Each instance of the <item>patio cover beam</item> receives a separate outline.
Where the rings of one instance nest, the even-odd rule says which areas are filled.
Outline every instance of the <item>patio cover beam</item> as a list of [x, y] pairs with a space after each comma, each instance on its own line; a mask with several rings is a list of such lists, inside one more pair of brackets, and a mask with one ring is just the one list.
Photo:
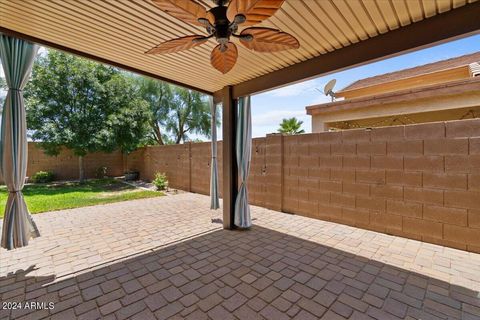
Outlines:
[[0, 26], [0, 33], [29, 41], [35, 43], [48, 47], [69, 53], [89, 59], [123, 69], [128, 71], [159, 80], [203, 93], [210, 95], [213, 93], [203, 89], [185, 84], [171, 79], [160, 76], [156, 74], [127, 65], [95, 55], [81, 51], [42, 39], [35, 37], [22, 33]]
[[[480, 1], [478, 1], [453, 10], [449, 11], [374, 37], [293, 65], [241, 83], [234, 85], [232, 94], [234, 99], [239, 97], [258, 93], [330, 73], [391, 57], [415, 50], [475, 34], [480, 31]], [[216, 101], [221, 101], [222, 91], [218, 91], [213, 94]]]

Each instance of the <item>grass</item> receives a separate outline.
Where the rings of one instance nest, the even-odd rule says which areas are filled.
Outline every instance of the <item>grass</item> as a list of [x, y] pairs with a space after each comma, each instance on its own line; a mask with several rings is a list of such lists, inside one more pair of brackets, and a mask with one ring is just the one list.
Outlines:
[[[101, 179], [97, 180], [89, 180], [82, 184], [76, 182], [41, 184], [31, 184], [24, 187], [23, 192], [28, 208], [31, 213], [35, 213], [81, 207], [145, 198], [157, 197], [165, 194], [159, 192], [139, 189], [112, 179]], [[0, 188], [0, 218], [3, 217], [8, 194], [5, 185]]]

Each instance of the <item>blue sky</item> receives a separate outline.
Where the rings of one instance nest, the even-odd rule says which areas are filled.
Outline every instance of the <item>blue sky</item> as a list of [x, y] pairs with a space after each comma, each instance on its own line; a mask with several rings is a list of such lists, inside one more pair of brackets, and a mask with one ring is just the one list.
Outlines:
[[[283, 118], [296, 117], [304, 122], [302, 127], [307, 133], [311, 131], [311, 118], [306, 114], [305, 106], [327, 102], [331, 99], [315, 89], [323, 90], [324, 85], [331, 79], [336, 79], [337, 83], [334, 89], [338, 90], [357, 80], [376, 75], [412, 67], [474, 52], [480, 51], [480, 34], [440, 45], [365, 65], [334, 73], [267, 92], [252, 96], [252, 111], [253, 137], [262, 137], [269, 133], [276, 132]], [[221, 128], [218, 132], [221, 140]], [[204, 137], [197, 137], [203, 140], [208, 140]], [[3, 73], [0, 67], [0, 77]]]
[[354, 81], [376, 75], [413, 67], [424, 64], [470, 53], [480, 51], [480, 34], [470, 37], [395, 57], [376, 62], [366, 65], [334, 73], [311, 80], [252, 96], [252, 113], [253, 137], [262, 137], [269, 133], [276, 132], [282, 119], [288, 117], [296, 117], [304, 122], [303, 127], [306, 132], [311, 132], [311, 118], [306, 114], [305, 107], [309, 105], [323, 103], [331, 100], [315, 89], [323, 90], [324, 85], [331, 79], [337, 79], [336, 90], [341, 89]]

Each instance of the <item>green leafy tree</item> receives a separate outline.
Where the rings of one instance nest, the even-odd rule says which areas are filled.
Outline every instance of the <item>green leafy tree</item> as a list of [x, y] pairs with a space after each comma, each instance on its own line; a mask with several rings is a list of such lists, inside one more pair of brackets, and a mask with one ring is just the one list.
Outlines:
[[301, 127], [303, 123], [303, 121], [299, 121], [297, 118], [293, 117], [288, 119], [283, 119], [278, 130], [279, 134], [280, 133], [291, 135], [300, 134], [305, 132]]
[[112, 77], [105, 85], [106, 99], [109, 103], [109, 107], [116, 111], [107, 116], [106, 125], [116, 148], [120, 149], [123, 153], [129, 153], [146, 144], [148, 140], [147, 137], [150, 129], [149, 124], [151, 117], [149, 106], [147, 102], [141, 98], [135, 81], [133, 77], [121, 73]]
[[80, 181], [84, 181], [84, 157], [87, 153], [99, 151], [112, 151], [118, 147], [125, 151], [133, 149], [134, 140], [143, 133], [144, 129], [137, 121], [141, 123], [147, 107], [133, 90], [134, 86], [128, 81], [123, 79], [124, 75], [114, 68], [57, 51], [51, 50], [39, 57], [33, 67], [32, 77], [25, 90], [28, 129], [32, 131], [31, 138], [35, 141], [40, 141], [43, 148], [47, 154], [58, 155], [62, 147], [70, 149], [79, 159], [79, 175]]
[[[131, 76], [125, 75], [122, 73], [112, 77], [105, 85], [105, 90], [109, 107], [116, 111], [107, 116], [106, 125], [111, 136], [110, 138], [114, 143], [115, 147], [119, 149], [126, 155], [127, 155], [141, 146], [148, 144], [147, 137], [150, 131], [149, 121], [152, 119], [148, 103], [140, 97], [136, 80]], [[126, 169], [128, 171], [128, 163], [125, 163]]]
[[[163, 82], [151, 78], [143, 77], [138, 77], [137, 80], [141, 97], [148, 103], [151, 114], [150, 126], [151, 130], [151, 142], [162, 145], [165, 144], [176, 144], [189, 140], [189, 134], [199, 134], [209, 136], [211, 128], [210, 127], [211, 113], [210, 106], [205, 96], [198, 92], [178, 87], [175, 87]], [[217, 112], [217, 124], [220, 118]]]
[[[198, 92], [187, 89], [177, 87], [173, 89], [173, 97], [168, 116], [165, 122], [166, 128], [173, 136], [173, 140], [178, 144], [189, 140], [189, 134], [200, 134], [210, 136], [211, 113], [210, 106], [205, 96]], [[219, 123], [219, 117], [217, 113], [217, 123]]]
[[151, 131], [151, 137], [154, 143], [161, 145], [167, 144], [169, 138], [167, 134], [164, 130], [172, 102], [173, 102], [173, 95], [171, 86], [167, 83], [150, 78], [144, 77], [137, 77], [137, 83], [141, 97], [141, 98], [147, 102], [150, 110], [151, 116], [149, 123]]

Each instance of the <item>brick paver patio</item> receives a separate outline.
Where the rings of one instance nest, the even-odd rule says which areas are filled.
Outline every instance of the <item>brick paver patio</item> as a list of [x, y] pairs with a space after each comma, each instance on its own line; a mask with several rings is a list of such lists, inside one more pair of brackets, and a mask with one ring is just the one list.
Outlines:
[[209, 197], [188, 193], [178, 195], [40, 214], [34, 217], [43, 236], [31, 242], [31, 246], [9, 252], [0, 249], [0, 299], [5, 308], [5, 302], [54, 302], [54, 309], [32, 310], [28, 309], [0, 310], [0, 319], [128, 319], [269, 319], [274, 320], [291, 319], [480, 319], [480, 255], [341, 225], [273, 211], [252, 206], [255, 227], [248, 231], [223, 231], [219, 223], [212, 223], [212, 218], [219, 218], [221, 213], [209, 211]]

